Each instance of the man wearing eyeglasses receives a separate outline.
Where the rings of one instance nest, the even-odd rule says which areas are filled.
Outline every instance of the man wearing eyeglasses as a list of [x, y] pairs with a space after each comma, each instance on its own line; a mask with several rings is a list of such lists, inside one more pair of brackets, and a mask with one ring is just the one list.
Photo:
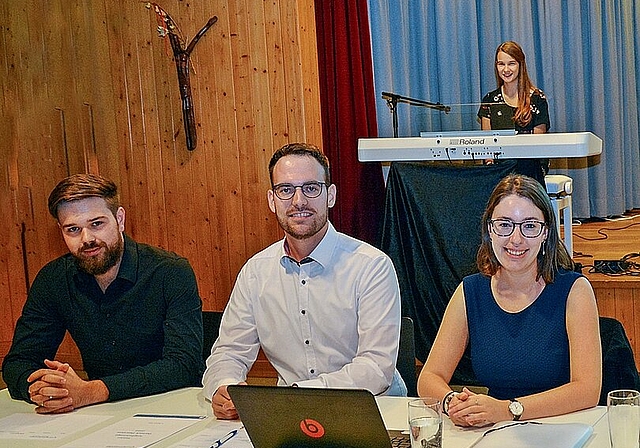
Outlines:
[[376, 394], [406, 395], [406, 388], [395, 368], [400, 330], [400, 299], [398, 282], [391, 260], [382, 252], [366, 243], [337, 232], [328, 219], [328, 211], [336, 202], [336, 186], [330, 182], [329, 162], [319, 148], [305, 143], [292, 143], [284, 146], [274, 153], [269, 165], [272, 188], [267, 192], [268, 203], [285, 234], [284, 239], [273, 244], [251, 258], [239, 274], [223, 317], [219, 337], [213, 347], [203, 379], [205, 396], [211, 398], [215, 417], [227, 419], [237, 418], [237, 414], [227, 392], [227, 385], [243, 383], [261, 347], [278, 374], [278, 384], [298, 387], [365, 388]]

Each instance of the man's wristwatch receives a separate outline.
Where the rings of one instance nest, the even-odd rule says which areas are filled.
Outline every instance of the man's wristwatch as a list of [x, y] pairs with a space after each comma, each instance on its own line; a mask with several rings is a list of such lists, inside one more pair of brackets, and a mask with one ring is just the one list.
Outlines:
[[514, 421], [518, 421], [523, 413], [524, 409], [523, 405], [518, 401], [515, 399], [511, 399], [511, 401], [508, 408], [510, 413], [512, 414], [513, 418]]

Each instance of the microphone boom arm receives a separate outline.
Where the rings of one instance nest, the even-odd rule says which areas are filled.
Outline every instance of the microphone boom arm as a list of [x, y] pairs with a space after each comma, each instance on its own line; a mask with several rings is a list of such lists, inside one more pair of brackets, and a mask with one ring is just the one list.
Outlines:
[[397, 103], [405, 103], [411, 105], [428, 108], [441, 111], [448, 114], [452, 108], [441, 103], [434, 103], [387, 92], [382, 92], [382, 98], [385, 99], [393, 116], [393, 121], [394, 137], [397, 138], [398, 136]]

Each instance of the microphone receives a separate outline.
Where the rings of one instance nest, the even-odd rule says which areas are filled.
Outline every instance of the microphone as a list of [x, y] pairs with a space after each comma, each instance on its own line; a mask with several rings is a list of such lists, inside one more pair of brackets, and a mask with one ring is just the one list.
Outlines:
[[382, 98], [389, 101], [392, 100], [396, 99], [399, 96], [388, 92], [382, 92]]

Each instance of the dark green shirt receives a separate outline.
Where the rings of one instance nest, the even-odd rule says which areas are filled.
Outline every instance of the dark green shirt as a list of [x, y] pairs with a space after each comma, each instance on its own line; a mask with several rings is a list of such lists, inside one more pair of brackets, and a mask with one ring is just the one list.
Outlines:
[[78, 269], [71, 254], [64, 255], [44, 266], [34, 280], [21, 316], [17, 323], [11, 348], [3, 363], [3, 377], [13, 398], [29, 401], [27, 377], [37, 369], [45, 368], [44, 359], [53, 359], [67, 330], [81, 352], [84, 369], [90, 379], [101, 379], [109, 390], [109, 401], [153, 394], [189, 386], [200, 386], [203, 371], [201, 302], [194, 273], [188, 261], [172, 253], [136, 242], [125, 235], [125, 250], [117, 277], [103, 294], [94, 277]]

